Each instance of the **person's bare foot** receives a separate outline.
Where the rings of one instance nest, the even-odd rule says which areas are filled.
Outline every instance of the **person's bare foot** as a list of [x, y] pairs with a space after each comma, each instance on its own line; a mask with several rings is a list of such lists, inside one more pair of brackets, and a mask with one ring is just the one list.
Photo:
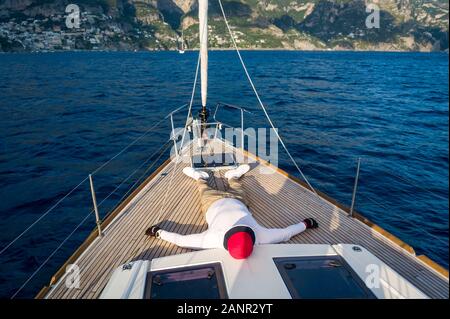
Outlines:
[[243, 164], [241, 165], [235, 169], [227, 171], [224, 176], [228, 179], [238, 179], [241, 177], [250, 170], [250, 166], [246, 164]]
[[203, 171], [197, 170], [191, 167], [186, 167], [183, 169], [183, 173], [188, 176], [196, 180], [197, 180], [201, 179], [206, 180], [209, 178], [209, 174], [208, 173]]

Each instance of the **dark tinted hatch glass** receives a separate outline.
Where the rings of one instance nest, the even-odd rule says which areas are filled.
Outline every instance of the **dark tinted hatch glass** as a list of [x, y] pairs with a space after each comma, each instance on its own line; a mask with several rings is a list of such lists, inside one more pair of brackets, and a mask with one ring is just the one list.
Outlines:
[[147, 280], [146, 293], [146, 298], [155, 299], [212, 299], [227, 298], [220, 264], [211, 264], [197, 267], [187, 267], [154, 272], [150, 272]]
[[352, 299], [359, 299], [376, 298], [373, 294], [355, 272], [350, 268], [340, 256], [327, 256], [325, 257], [274, 258], [274, 260], [281, 275], [293, 298], [333, 299], [347, 298]]

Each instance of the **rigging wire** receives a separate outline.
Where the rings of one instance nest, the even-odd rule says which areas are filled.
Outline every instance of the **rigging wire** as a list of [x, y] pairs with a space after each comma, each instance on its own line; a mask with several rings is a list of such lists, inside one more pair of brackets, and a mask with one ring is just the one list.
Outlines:
[[182, 139], [180, 147], [180, 153], [183, 147], [185, 137], [187, 125], [188, 125], [189, 117], [192, 113], [192, 107], [195, 94], [198, 77], [199, 70], [201, 57], [200, 52], [199, 52], [196, 69], [192, 91], [189, 105], [188, 114], [186, 119], [185, 126], [183, 132]]
[[287, 148], [284, 142], [275, 127], [261, 99], [251, 78], [241, 55], [233, 34], [229, 25], [221, 0], [218, 0], [219, 4], [225, 23], [230, 35], [233, 44], [236, 51], [245, 73], [250, 84], [261, 107], [269, 123], [277, 136], [277, 137], [287, 154], [290, 158], [294, 165], [305, 181], [309, 187], [311, 191], [313, 191], [318, 197], [317, 193], [310, 183], [300, 168]]
[[[363, 197], [370, 201], [381, 208], [382, 208], [387, 211], [391, 211], [389, 208], [377, 201], [367, 196], [360, 194], [359, 197]], [[423, 228], [420, 230], [436, 240], [448, 246], [449, 243], [440, 238], [433, 234]], [[400, 219], [402, 223], [403, 222], [406, 223], [415, 228], [417, 228], [417, 224], [413, 224], [412, 222], [405, 218], [395, 214], [393, 214], [389, 215]]]
[[[192, 114], [192, 109], [198, 78], [199, 69], [200, 67], [201, 55], [200, 51], [199, 51], [196, 69], [191, 95], [188, 111], [183, 132], [181, 144], [180, 149], [178, 153], [182, 158], [182, 150], [186, 133], [186, 131], [190, 115]], [[156, 223], [160, 222], [169, 191], [171, 187], [178, 163], [178, 159], [177, 159], [172, 170], [170, 172], [170, 179], [165, 191], [163, 201], [160, 207], [160, 211], [159, 212], [156, 219]], [[169, 213], [167, 213], [163, 216], [165, 216]]]
[[121, 198], [118, 202], [119, 203], [123, 202], [122, 201], [134, 188], [142, 179], [155, 165], [160, 159], [167, 149], [168, 149], [169, 145], [167, 143], [166, 147], [153, 162], [144, 172], [138, 179], [129, 189]]
[[[45, 217], [85, 182], [90, 178], [86, 177], [76, 186], [35, 221], [0, 251], [0, 256], [40, 221]], [[141, 135], [96, 169], [90, 173], [93, 175], [97, 173], [132, 146], [136, 144], [140, 140], [162, 123], [169, 116], [166, 116], [151, 127]], [[62, 246], [85, 221], [93, 211], [93, 209], [75, 229], [52, 253], [27, 280], [12, 297], [13, 298], [18, 294]], [[124, 180], [98, 204], [98, 208], [114, 193], [150, 159], [159, 151], [163, 148], [168, 145], [167, 141], [158, 151], [154, 153], [139, 167]], [[183, 133], [183, 140], [184, 138], [190, 114], [192, 110], [193, 100], [195, 93], [195, 87], [197, 82], [200, 58], [200, 55], [199, 55], [194, 83], [187, 117]], [[121, 200], [131, 191], [140, 179], [153, 167], [156, 162], [156, 160], [122, 197]], [[167, 149], [167, 146], [164, 151], [159, 154], [158, 161], [162, 155]], [[181, 145], [182, 148], [184, 140]]]
[[[383, 170], [383, 173], [386, 173], [401, 180], [406, 183], [410, 184], [410, 185], [418, 188], [433, 195], [434, 196], [447, 200], [449, 198], [444, 196], [443, 196], [434, 192], [431, 190], [419, 185], [413, 181], [407, 178], [399, 176], [391, 171], [386, 169], [387, 170]], [[369, 158], [363, 158], [364, 161], [373, 162], [374, 164], [375, 160], [376, 159]]]
[[[89, 216], [95, 211], [91, 210], [89, 213], [75, 228], [60, 244], [44, 261], [27, 279], [17, 291], [12, 295], [11, 299], [15, 298], [17, 295], [34, 277], [48, 262], [59, 250], [73, 235], [86, 221]], [[117, 189], [140, 169], [154, 156], [159, 153], [159, 157], [144, 173], [138, 180], [138, 181], [154, 166], [157, 161], [168, 148], [170, 140], [169, 140], [160, 148], [156, 151], [151, 154], [138, 168], [129, 175], [112, 191], [99, 203], [97, 207], [100, 207], [111, 195], [117, 191]], [[126, 194], [121, 198], [119, 202], [128, 194], [130, 190], [128, 190]], [[130, 189], [132, 189], [137, 183], [136, 181]], [[162, 152], [161, 150], [165, 147], [165, 148]]]
[[[186, 130], [188, 123], [189, 115], [191, 114], [191, 110], [197, 81], [200, 62], [200, 52], [199, 54], [196, 71], [194, 81], [191, 98], [189, 106], [189, 110], [187, 116], [183, 133], [182, 141], [180, 149], [179, 156], [183, 156], [181, 152], [183, 146]], [[175, 174], [178, 163], [178, 159], [176, 159], [174, 165], [173, 169], [170, 172], [170, 180], [165, 191], [165, 193], [163, 201], [161, 205], [160, 210], [156, 219], [156, 223], [160, 222], [165, 204], [168, 196], [169, 190], [172, 186], [173, 178]]]
[[14, 299], [17, 295], [30, 281], [42, 268], [56, 253], [70, 238], [84, 223], [87, 219], [93, 212], [93, 210], [91, 210], [88, 214], [75, 228], [60, 244], [47, 258], [32, 274], [12, 296], [11, 299]]
[[[392, 212], [392, 209], [387, 208], [387, 207], [379, 202], [368, 196], [360, 192], [359, 191], [358, 196], [370, 201], [379, 207], [384, 209], [384, 210]], [[397, 214], [392, 214], [391, 212], [391, 216], [398, 218], [403, 222], [404, 222], [413, 227], [415, 227], [413, 229], [417, 228], [417, 225], [413, 224], [413, 222], [400, 216]], [[441, 238], [438, 237], [430, 232], [423, 229], [422, 229], [426, 234], [442, 243], [443, 243], [448, 246], [448, 242], [447, 242]], [[340, 179], [335, 175], [331, 173], [326, 174], [334, 177], [338, 180]], [[434, 194], [432, 195], [436, 195], [438, 194]]]
[[63, 197], [49, 209], [37, 219], [21, 233], [17, 236], [8, 244], [0, 251], [0, 255], [1, 255], [18, 240], [24, 235], [32, 228], [41, 220], [45, 217], [65, 199], [69, 196], [89, 178], [87, 177], [84, 179], [76, 186]]
[[[280, 142], [293, 163], [305, 181], [313, 192], [317, 195], [317, 193], [295, 161], [275, 127], [261, 99], [251, 78], [238, 48], [224, 11], [221, 0], [218, 0], [226, 25], [239, 58], [248, 80], [263, 111], [269, 123], [274, 130]], [[0, 252], [0, 256], [5, 251], [48, 214], [87, 180], [88, 176], [55, 204], [5, 247]], [[83, 224], [92, 213], [93, 209], [89, 213], [52, 253], [25, 282], [15, 293], [11, 298], [14, 298], [40, 270]], [[140, 140], [166, 119], [164, 118], [135, 140], [91, 173], [93, 175], [98, 172], [115, 159]], [[200, 55], [199, 53], [194, 81], [187, 118], [184, 128], [180, 150], [182, 149], [185, 137], [189, 117], [192, 113], [192, 108], [198, 76], [200, 61]], [[102, 200], [98, 206], [102, 205], [106, 200], [122, 186], [125, 182], [145, 165], [154, 155], [168, 144], [167, 141], [158, 151], [154, 153], [142, 164], [117, 186], [107, 197]], [[160, 212], [158, 216], [158, 221], [161, 214], [171, 185], [173, 180], [178, 162], [176, 162], [171, 172], [171, 179], [168, 185]], [[426, 231], [425, 232], [441, 242], [441, 239]], [[384, 208], [384, 206], [372, 199], [368, 198], [371, 201]], [[126, 192], [125, 197], [136, 184], [135, 182], [132, 187]], [[148, 168], [138, 180], [139, 181], [149, 170]], [[163, 151], [158, 158], [161, 158]], [[153, 163], [150, 170], [154, 165]], [[420, 188], [420, 186], [414, 185]]]
[[[21, 238], [38, 223], [51, 212], [61, 203], [77, 189], [85, 182], [88, 180], [88, 176], [77, 185], [59, 200], [43, 214], [38, 218], [23, 231], [10, 242], [6, 246], [0, 250], [0, 256], [7, 250], [16, 242]], [[92, 172], [91, 175], [94, 175], [102, 169], [113, 160], [122, 154], [126, 150], [136, 143], [149, 133], [155, 128], [163, 122], [167, 117], [161, 120], [154, 125], [148, 130], [141, 135], [125, 147], [119, 152]]]
[[[170, 175], [170, 180], [165, 191], [165, 195], [164, 196], [163, 201], [160, 207], [160, 210], [156, 219], [156, 224], [160, 222], [160, 218], [162, 217], [163, 209], [165, 208], [165, 204], [168, 196], [169, 190], [171, 188], [173, 180], [174, 175], [175, 175], [178, 162], [179, 161], [175, 161], [174, 166], [170, 172], [171, 176]], [[166, 212], [165, 216], [167, 214]]]
[[[135, 174], [147, 163], [153, 158], [153, 156], [159, 152], [159, 154], [163, 154], [167, 149], [170, 142], [170, 138], [168, 141], [161, 146], [158, 150], [154, 152], [137, 168], [122, 181], [119, 185], [102, 200], [97, 206], [99, 207], [111, 196], [127, 181]], [[160, 151], [165, 147], [164, 151]], [[150, 166], [151, 167], [155, 166], [154, 165], [154, 164]], [[146, 173], [148, 170], [147, 168]]]
[[[370, 201], [379, 207], [384, 209], [384, 210], [392, 212], [392, 209], [387, 208], [386, 206], [368, 196], [364, 195], [363, 193], [359, 192], [357, 197], [362, 197]], [[403, 222], [405, 222], [411, 226], [417, 229], [417, 225], [414, 225], [413, 222], [400, 216], [396, 214], [392, 214], [390, 215], [399, 218]], [[430, 231], [422, 230], [428, 235], [433, 238], [434, 238], [444, 244], [448, 245], [448, 242], [445, 242], [443, 239], [436, 236], [429, 232]], [[340, 179], [335, 175], [331, 173], [326, 174], [334, 177], [338, 180]]]
[[167, 116], [165, 117], [159, 121], [148, 130], [141, 135], [140, 136], [125, 147], [119, 152], [111, 158], [106, 162], [92, 172], [91, 173], [92, 176], [102, 169], [113, 160], [119, 156], [125, 151], [135, 144], [149, 133], [160, 124], [167, 118]]

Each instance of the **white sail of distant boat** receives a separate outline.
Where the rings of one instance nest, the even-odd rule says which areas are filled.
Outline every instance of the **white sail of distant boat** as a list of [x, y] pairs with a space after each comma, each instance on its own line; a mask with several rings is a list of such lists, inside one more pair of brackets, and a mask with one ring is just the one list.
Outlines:
[[180, 54], [184, 54], [185, 53], [184, 40], [184, 31], [182, 28], [181, 41], [181, 46], [179, 50], [178, 50]]

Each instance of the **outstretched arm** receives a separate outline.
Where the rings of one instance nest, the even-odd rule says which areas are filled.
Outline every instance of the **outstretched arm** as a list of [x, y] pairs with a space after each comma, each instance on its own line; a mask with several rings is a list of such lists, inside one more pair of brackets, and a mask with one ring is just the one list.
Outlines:
[[157, 232], [159, 233], [159, 238], [174, 244], [180, 247], [186, 248], [197, 249], [201, 249], [208, 248], [208, 244], [205, 240], [206, 235], [207, 231], [197, 234], [186, 235], [182, 235], [175, 233], [161, 230]]
[[292, 237], [306, 230], [306, 226], [304, 222], [297, 224], [291, 225], [285, 228], [275, 229], [270, 229], [262, 227], [258, 230], [257, 236], [260, 244], [274, 244], [287, 241]]
[[316, 220], [312, 218], [306, 218], [303, 222], [289, 226], [285, 228], [279, 229], [268, 229], [260, 226], [257, 236], [260, 244], [274, 244], [287, 241], [292, 237], [302, 232], [307, 229], [316, 228], [319, 226]]

